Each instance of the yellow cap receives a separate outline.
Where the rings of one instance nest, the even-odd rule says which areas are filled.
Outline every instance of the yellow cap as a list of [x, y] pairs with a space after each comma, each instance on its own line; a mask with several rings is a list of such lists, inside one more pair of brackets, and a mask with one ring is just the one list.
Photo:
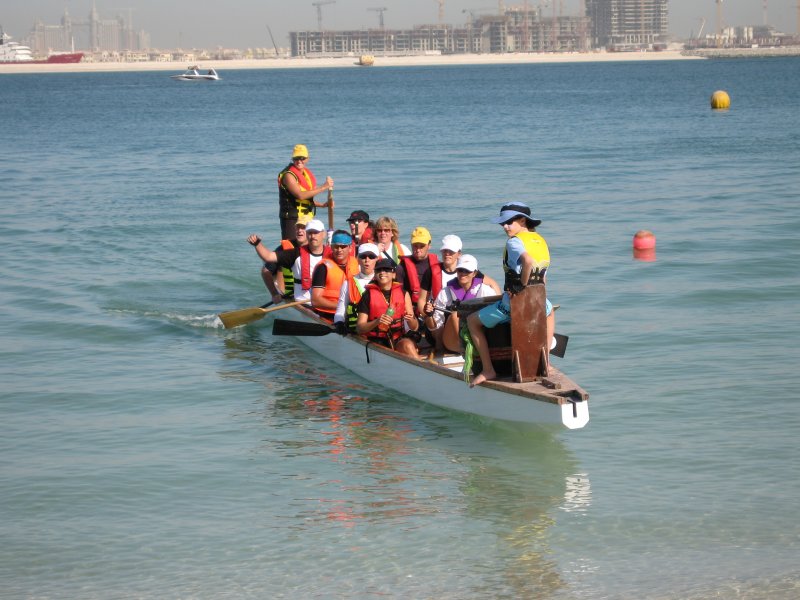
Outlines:
[[412, 231], [411, 236], [411, 244], [419, 243], [428, 244], [432, 241], [431, 235], [428, 230], [424, 227], [417, 227]]
[[303, 157], [308, 158], [309, 154], [306, 146], [301, 144], [294, 145], [292, 156], [293, 158], [298, 157]]
[[297, 218], [296, 225], [305, 225], [313, 219], [313, 215], [310, 213], [305, 213], [301, 214], [298, 214]]

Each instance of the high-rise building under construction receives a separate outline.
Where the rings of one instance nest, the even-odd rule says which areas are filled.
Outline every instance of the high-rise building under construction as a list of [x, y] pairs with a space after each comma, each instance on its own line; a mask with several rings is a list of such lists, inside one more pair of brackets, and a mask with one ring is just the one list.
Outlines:
[[586, 0], [586, 14], [591, 23], [592, 45], [599, 48], [619, 49], [638, 46], [642, 47], [664, 41], [667, 35], [668, 23], [668, 0]]

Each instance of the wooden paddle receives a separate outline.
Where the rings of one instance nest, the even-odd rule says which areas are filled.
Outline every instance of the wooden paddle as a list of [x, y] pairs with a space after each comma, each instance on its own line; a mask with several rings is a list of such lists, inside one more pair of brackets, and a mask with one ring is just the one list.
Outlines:
[[228, 329], [239, 326], [259, 320], [266, 316], [268, 313], [299, 305], [305, 304], [309, 301], [293, 301], [268, 308], [260, 307], [254, 307], [237, 310], [219, 314], [218, 316], [226, 329]]
[[328, 193], [327, 207], [328, 211], [328, 229], [332, 231], [334, 228], [334, 205], [333, 190], [329, 188]]
[[[323, 324], [302, 322], [290, 320], [274, 319], [272, 334], [277, 336], [314, 337], [324, 336], [336, 331], [333, 327]], [[558, 333], [554, 333], [554, 338], [557, 344], [550, 350], [550, 354], [563, 358], [565, 354], [569, 337]]]

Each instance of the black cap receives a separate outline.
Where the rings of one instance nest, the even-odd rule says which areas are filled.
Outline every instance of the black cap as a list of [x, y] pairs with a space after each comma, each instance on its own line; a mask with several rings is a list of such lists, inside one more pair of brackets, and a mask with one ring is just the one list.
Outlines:
[[378, 260], [374, 268], [376, 272], [377, 271], [383, 269], [389, 269], [393, 271], [395, 270], [397, 265], [392, 259], [388, 258], [383, 258]]
[[369, 214], [362, 210], [356, 210], [351, 213], [349, 217], [346, 221], [350, 222], [358, 220], [366, 222], [370, 221], [369, 220]]

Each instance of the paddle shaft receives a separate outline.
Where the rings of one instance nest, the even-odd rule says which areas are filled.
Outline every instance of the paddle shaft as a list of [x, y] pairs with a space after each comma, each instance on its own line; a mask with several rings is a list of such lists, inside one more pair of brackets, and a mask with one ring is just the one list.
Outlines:
[[328, 193], [327, 207], [328, 211], [328, 229], [333, 231], [334, 227], [334, 203], [333, 190], [329, 188]]

